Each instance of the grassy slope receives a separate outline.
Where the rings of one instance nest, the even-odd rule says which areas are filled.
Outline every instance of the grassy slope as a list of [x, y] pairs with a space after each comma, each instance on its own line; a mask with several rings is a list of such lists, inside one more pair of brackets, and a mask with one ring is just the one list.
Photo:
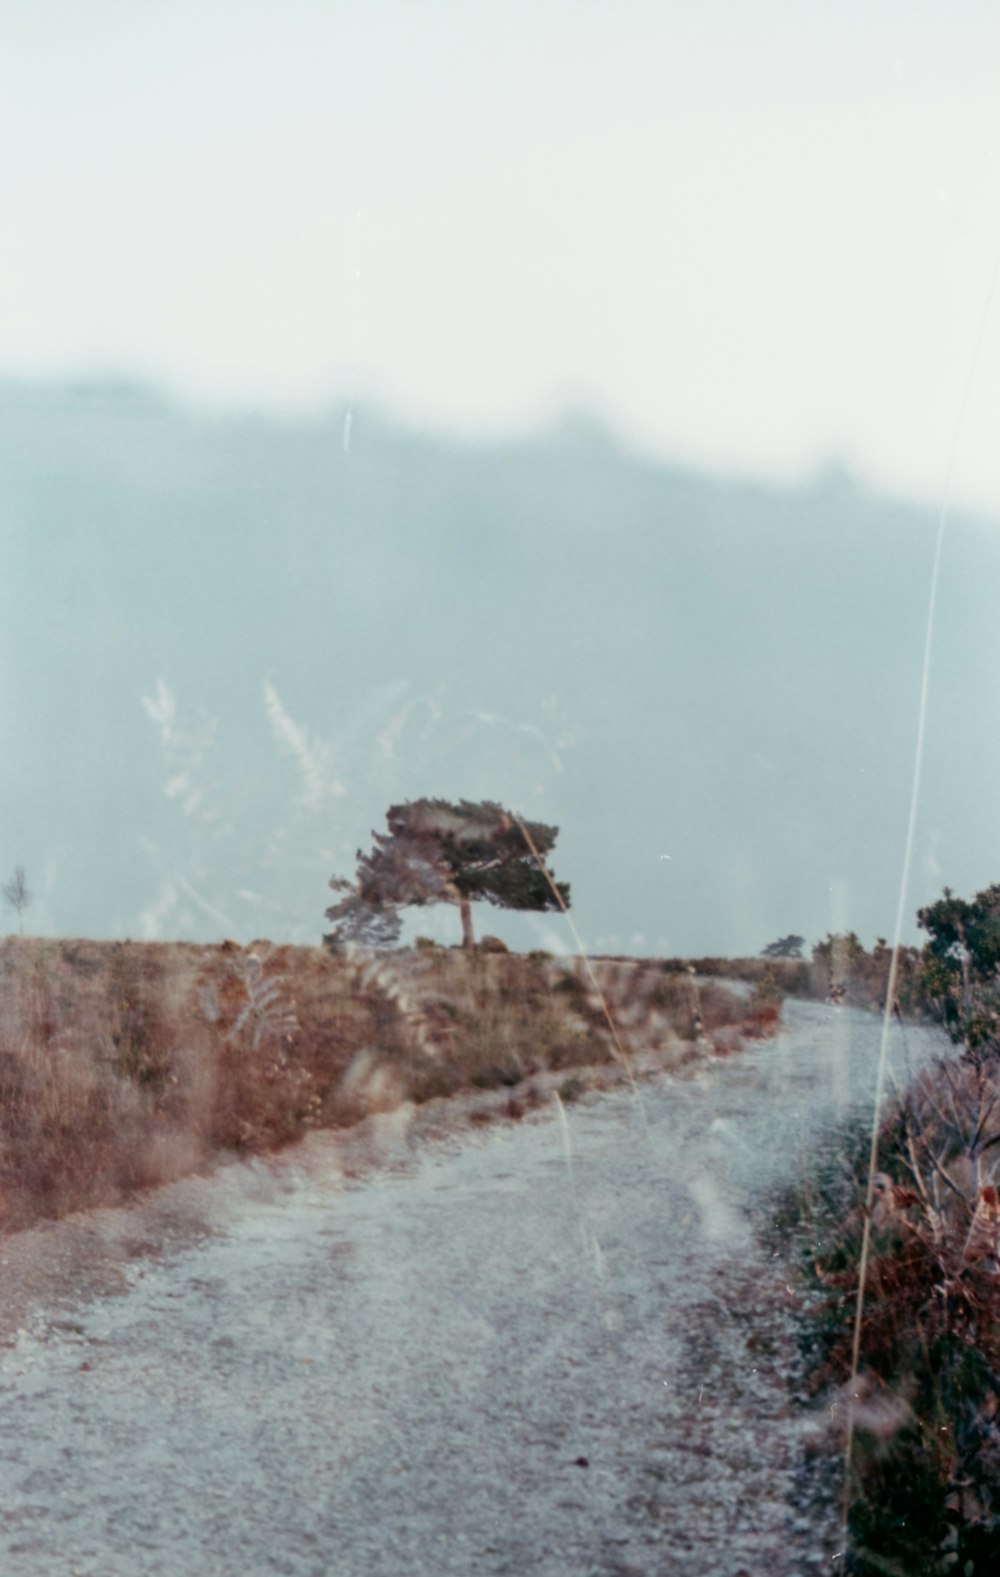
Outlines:
[[[436, 949], [335, 958], [319, 948], [105, 942], [8, 938], [0, 943], [0, 1222], [8, 1231], [95, 1204], [105, 1204], [210, 1165], [228, 1153], [273, 1151], [316, 1127], [349, 1125], [376, 1111], [463, 1090], [511, 1085], [513, 1116], [532, 1100], [532, 1075], [608, 1062], [618, 1057], [598, 993], [580, 961]], [[740, 1035], [773, 1029], [775, 1008], [756, 1008], [714, 984], [704, 986], [656, 961], [598, 961], [595, 966], [625, 1054], [675, 1068], [695, 1055], [734, 1050]]]

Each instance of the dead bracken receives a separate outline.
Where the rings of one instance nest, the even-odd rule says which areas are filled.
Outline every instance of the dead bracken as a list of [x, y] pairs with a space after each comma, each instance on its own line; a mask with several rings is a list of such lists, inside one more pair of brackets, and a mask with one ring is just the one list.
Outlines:
[[666, 1070], [775, 1027], [777, 1008], [741, 999], [715, 981], [700, 986], [658, 961], [579, 961], [475, 949], [365, 950], [334, 956], [320, 947], [208, 945], [10, 938], [0, 943], [0, 1226], [9, 1231], [90, 1206], [120, 1202], [135, 1192], [211, 1166], [227, 1155], [273, 1152], [316, 1128], [348, 1126], [374, 1113], [467, 1090], [506, 1090], [506, 1117], [515, 1119], [533, 1106], [532, 1076], [566, 1071], [568, 1099], [583, 1092], [572, 1070], [642, 1055]]

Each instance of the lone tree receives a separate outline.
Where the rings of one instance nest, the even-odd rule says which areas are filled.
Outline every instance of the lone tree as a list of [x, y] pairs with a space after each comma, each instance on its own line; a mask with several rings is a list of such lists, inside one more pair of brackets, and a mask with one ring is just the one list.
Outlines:
[[495, 802], [461, 800], [457, 805], [441, 799], [423, 799], [391, 807], [386, 814], [388, 833], [373, 833], [374, 847], [368, 855], [359, 850], [356, 880], [332, 878], [330, 888], [346, 895], [325, 912], [336, 928], [323, 939], [333, 947], [351, 940], [386, 946], [397, 940], [402, 926], [399, 911], [406, 906], [442, 902], [459, 904], [465, 948], [474, 946], [471, 903], [481, 899], [500, 907], [528, 911], [546, 911], [569, 905], [569, 884], [555, 883], [558, 900], [542, 863], [555, 843], [559, 828], [539, 823], [523, 823]]
[[769, 944], [762, 949], [761, 956], [774, 959], [802, 959], [803, 955], [804, 937], [795, 934], [791, 934]]
[[7, 905], [15, 910], [18, 916], [19, 930], [23, 935], [23, 913], [32, 901], [32, 895], [27, 885], [23, 867], [17, 865], [12, 877], [2, 888], [3, 897]]

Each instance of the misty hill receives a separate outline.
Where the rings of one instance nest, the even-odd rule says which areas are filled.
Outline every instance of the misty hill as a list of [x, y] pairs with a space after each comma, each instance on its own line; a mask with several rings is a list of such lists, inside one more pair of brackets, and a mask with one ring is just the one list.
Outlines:
[[[142, 389], [79, 389], [0, 388], [0, 519], [3, 529], [0, 871], [23, 863], [36, 896], [27, 927], [68, 934], [312, 941], [320, 935], [331, 873], [348, 874], [391, 801], [423, 795], [496, 799], [561, 826], [553, 868], [572, 884], [575, 919], [589, 947], [674, 953], [751, 953], [778, 934], [854, 927], [868, 940], [893, 926], [910, 791], [913, 743], [936, 522], [934, 511], [876, 495], [835, 468], [798, 489], [719, 479], [638, 457], [583, 420], [516, 444], [455, 447], [356, 412], [347, 449], [342, 411], [311, 422], [195, 416]], [[1000, 533], [988, 523], [953, 519], [946, 540], [931, 693], [927, 765], [910, 910], [950, 885], [970, 891], [999, 876], [998, 747], [992, 704], [1000, 678]], [[565, 935], [561, 921], [485, 911], [476, 922], [520, 945]], [[416, 929], [457, 940], [456, 912], [418, 913]]]

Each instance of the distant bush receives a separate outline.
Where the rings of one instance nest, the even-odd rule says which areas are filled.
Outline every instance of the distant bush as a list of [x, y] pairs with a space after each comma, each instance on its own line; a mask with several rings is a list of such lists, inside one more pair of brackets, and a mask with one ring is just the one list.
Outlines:
[[803, 955], [804, 937], [797, 934], [790, 934], [776, 940], [765, 946], [762, 950], [762, 957], [773, 959], [801, 959]]
[[[809, 989], [812, 996], [821, 1000], [834, 993], [848, 1004], [874, 1011], [884, 1009], [893, 950], [883, 938], [877, 938], [872, 951], [868, 951], [854, 932], [843, 934], [830, 934], [812, 948]], [[899, 948], [895, 994], [900, 1011], [912, 1016], [922, 1014], [925, 1006], [920, 991], [920, 954], [916, 948]]]
[[780, 1007], [785, 995], [784, 990], [776, 978], [773, 970], [769, 970], [765, 975], [755, 982], [751, 995], [752, 1001], [757, 1004], [775, 1003]]

